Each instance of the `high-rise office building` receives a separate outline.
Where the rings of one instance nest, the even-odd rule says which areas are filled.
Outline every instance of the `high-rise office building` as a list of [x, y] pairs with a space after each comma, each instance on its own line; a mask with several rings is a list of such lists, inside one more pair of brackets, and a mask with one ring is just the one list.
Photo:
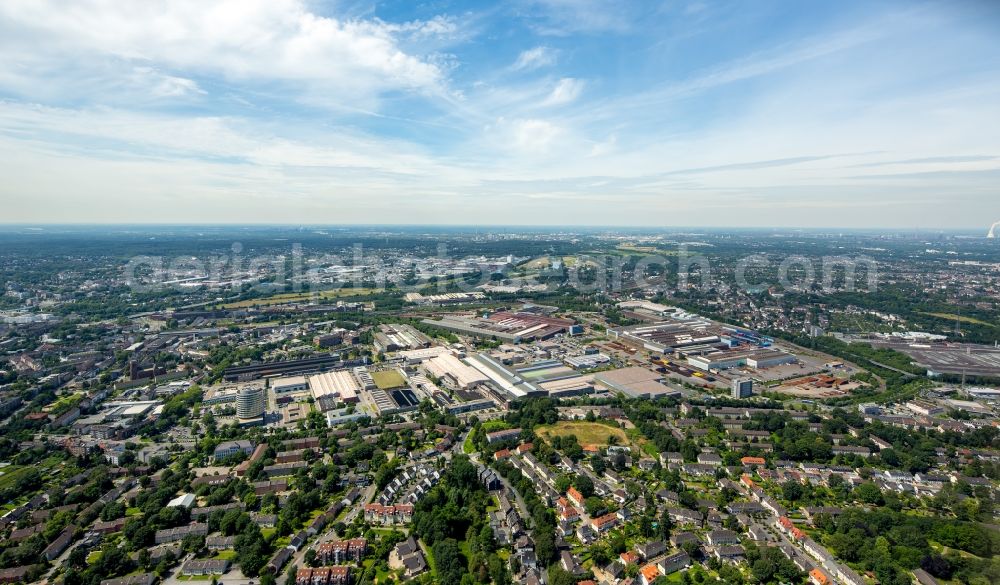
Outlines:
[[264, 389], [260, 387], [247, 385], [241, 388], [238, 393], [236, 406], [237, 416], [241, 422], [262, 419], [265, 409]]
[[751, 379], [742, 378], [744, 379], [734, 379], [732, 383], [732, 397], [738, 399], [747, 398], [753, 395], [753, 383]]

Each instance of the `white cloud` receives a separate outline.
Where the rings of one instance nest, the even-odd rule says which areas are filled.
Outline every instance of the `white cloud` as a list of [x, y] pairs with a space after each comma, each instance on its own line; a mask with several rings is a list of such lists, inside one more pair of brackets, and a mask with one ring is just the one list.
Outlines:
[[[341, 128], [315, 135], [295, 137], [286, 134], [306, 134], [306, 130], [284, 126], [276, 130], [244, 119], [212, 116], [190, 117], [174, 115], [137, 113], [105, 108], [89, 109], [74, 109], [24, 105], [0, 101], [0, 135], [14, 136], [36, 149], [66, 155], [101, 158], [165, 160], [202, 158], [271, 167], [319, 167], [333, 169], [365, 169], [399, 175], [445, 176], [448, 171], [412, 145], [383, 139], [377, 140]], [[100, 152], [87, 152], [90, 144], [101, 144]]]
[[547, 106], [551, 106], [567, 104], [576, 100], [582, 92], [585, 82], [581, 80], [572, 78], [562, 78], [557, 83], [542, 105]]
[[522, 150], [531, 151], [544, 151], [554, 139], [558, 136], [560, 132], [559, 128], [547, 121], [536, 119], [520, 120], [516, 124], [516, 143]]
[[[456, 24], [445, 18], [395, 25], [376, 20], [343, 20], [314, 14], [304, 0], [228, 0], [211, 5], [199, 0], [173, 0], [169, 2], [121, 2], [114, 0], [85, 0], [69, 4], [52, 0], [12, 0], [0, 3], [0, 53], [5, 54], [0, 82], [15, 75], [28, 78], [42, 86], [60, 83], [59, 70], [75, 75], [128, 76], [139, 66], [168, 72], [185, 71], [185, 78], [164, 79], [163, 93], [186, 93], [195, 89], [188, 77], [200, 75], [215, 76], [228, 81], [294, 84], [331, 100], [372, 102], [381, 92], [400, 90], [434, 94], [445, 93], [446, 79], [440, 67], [423, 56], [404, 52], [397, 35], [440, 35], [452, 33]], [[22, 91], [29, 87], [22, 83], [16, 89]]]
[[134, 67], [131, 79], [138, 88], [145, 87], [153, 97], [171, 98], [205, 93], [194, 80], [181, 77], [163, 74], [150, 67]]
[[556, 52], [551, 48], [544, 46], [539, 46], [521, 52], [512, 67], [515, 70], [532, 70], [553, 65], [556, 61]]
[[386, 31], [410, 33], [418, 37], [445, 37], [457, 34], [459, 31], [458, 23], [453, 18], [443, 15], [439, 15], [429, 20], [423, 21], [417, 20], [399, 24], [391, 24], [378, 21]]
[[606, 155], [614, 151], [617, 146], [617, 135], [612, 134], [605, 140], [594, 144], [591, 149], [588, 156], [593, 157], [598, 157]]

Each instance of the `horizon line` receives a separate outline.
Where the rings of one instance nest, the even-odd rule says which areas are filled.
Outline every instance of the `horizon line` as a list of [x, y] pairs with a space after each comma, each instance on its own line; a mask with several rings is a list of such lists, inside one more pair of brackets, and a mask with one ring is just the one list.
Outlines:
[[544, 229], [616, 229], [671, 230], [675, 229], [742, 230], [752, 230], [765, 231], [774, 230], [845, 231], [854, 232], [865, 231], [945, 233], [954, 232], [989, 232], [989, 226], [935, 228], [937, 227], [900, 227], [878, 226], [865, 227], [789, 225], [747, 226], [718, 224], [712, 225], [635, 225], [613, 224], [499, 224], [427, 223], [321, 223], [299, 222], [292, 223], [278, 222], [197, 222], [193, 223], [155, 222], [0, 222], [0, 228], [63, 227], [179, 227], [206, 228], [217, 227], [350, 228], [368, 227], [459, 228], [487, 229], [493, 228]]

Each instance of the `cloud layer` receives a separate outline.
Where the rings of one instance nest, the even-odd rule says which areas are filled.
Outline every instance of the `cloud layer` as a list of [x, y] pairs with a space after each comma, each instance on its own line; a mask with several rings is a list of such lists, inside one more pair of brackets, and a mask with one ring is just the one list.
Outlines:
[[0, 205], [3, 222], [169, 222], [418, 223], [966, 227], [1000, 216], [996, 187], [1000, 167], [1000, 117], [1000, 13], [985, 6], [848, 3], [833, 15], [795, 2], [776, 8], [675, 5], [610, 10], [603, 2], [522, 1], [484, 11], [478, 3], [421, 6], [363, 15], [301, 0], [270, 0], [149, 2], [11, 0], [0, 4]]

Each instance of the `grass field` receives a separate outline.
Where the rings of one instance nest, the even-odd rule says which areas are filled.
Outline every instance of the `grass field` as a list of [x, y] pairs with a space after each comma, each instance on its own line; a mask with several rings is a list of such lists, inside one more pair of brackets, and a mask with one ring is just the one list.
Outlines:
[[405, 379], [403, 377], [397, 370], [384, 370], [386, 371], [372, 372], [371, 373], [372, 378], [378, 388], [384, 390], [402, 387], [406, 385]]
[[329, 299], [369, 295], [380, 291], [380, 289], [362, 288], [345, 288], [333, 290], [321, 291], [314, 293], [309, 292], [295, 293], [284, 293], [268, 297], [234, 302], [221, 305], [223, 309], [246, 308], [256, 306], [267, 306], [300, 302], [316, 299]]
[[521, 265], [520, 264], [520, 268], [527, 270], [537, 270], [547, 268], [551, 263], [550, 259], [546, 256], [533, 259]]
[[505, 421], [501, 420], [490, 420], [482, 422], [482, 428], [483, 432], [487, 433], [510, 428], [510, 427]]
[[223, 550], [218, 552], [211, 558], [222, 560], [228, 560], [232, 561], [236, 559], [237, 554], [235, 550]]
[[31, 468], [27, 467], [10, 466], [3, 469], [0, 478], [0, 489], [5, 489], [13, 486], [16, 481], [22, 476], [28, 473]]
[[82, 401], [85, 396], [81, 393], [61, 397], [54, 402], [43, 409], [46, 412], [57, 415], [65, 413]]
[[667, 256], [673, 256], [679, 254], [678, 250], [661, 248], [654, 246], [643, 246], [628, 244], [622, 244], [615, 247], [614, 250], [603, 252], [606, 253], [611, 253], [616, 252], [628, 254], [655, 254]]
[[536, 434], [548, 440], [555, 436], [565, 437], [571, 435], [575, 436], [580, 444], [608, 445], [608, 437], [615, 436], [619, 439], [617, 444], [626, 446], [629, 442], [626, 433], [622, 429], [596, 422], [578, 421], [560, 421], [552, 425], [539, 426], [534, 429]]
[[44, 476], [58, 472], [57, 468], [61, 466], [62, 462], [59, 456], [53, 455], [40, 462], [30, 466], [24, 466], [10, 465], [0, 468], [0, 489], [5, 489], [13, 486], [20, 477], [27, 473], [32, 469], [36, 469]]
[[990, 326], [997, 326], [997, 324], [984, 321], [975, 318], [948, 313], [922, 312], [921, 314], [948, 320], [953, 321], [957, 320], [964, 323], [976, 324]]

